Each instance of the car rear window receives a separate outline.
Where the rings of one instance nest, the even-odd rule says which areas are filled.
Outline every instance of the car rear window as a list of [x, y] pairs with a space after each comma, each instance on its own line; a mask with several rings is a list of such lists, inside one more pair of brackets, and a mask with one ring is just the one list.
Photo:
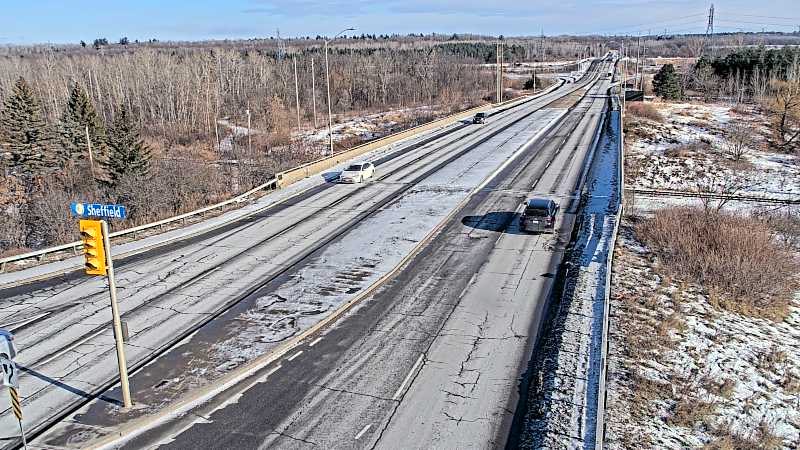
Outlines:
[[527, 207], [526, 206], [524, 214], [527, 216], [536, 216], [543, 217], [548, 215], [548, 213], [547, 209], [544, 209]]
[[361, 171], [361, 165], [351, 165], [345, 170], [348, 171]]

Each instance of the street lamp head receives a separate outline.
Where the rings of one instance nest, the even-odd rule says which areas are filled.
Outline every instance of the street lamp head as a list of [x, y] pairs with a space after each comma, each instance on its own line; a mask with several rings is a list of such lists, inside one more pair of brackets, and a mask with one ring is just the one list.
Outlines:
[[355, 28], [349, 28], [345, 29], [336, 34], [332, 40], [336, 39], [338, 37], [344, 33], [348, 31], [355, 31]]

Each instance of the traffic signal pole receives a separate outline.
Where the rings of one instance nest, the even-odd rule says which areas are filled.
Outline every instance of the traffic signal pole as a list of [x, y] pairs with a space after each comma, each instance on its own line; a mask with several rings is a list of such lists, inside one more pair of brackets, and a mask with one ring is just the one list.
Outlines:
[[109, 286], [113, 320], [113, 326], [118, 362], [120, 377], [120, 383], [124, 407], [128, 408], [132, 406], [128, 377], [127, 367], [124, 350], [124, 345], [120, 315], [117, 300], [115, 278], [113, 264], [111, 256], [108, 223], [103, 220], [101, 222], [108, 281]]

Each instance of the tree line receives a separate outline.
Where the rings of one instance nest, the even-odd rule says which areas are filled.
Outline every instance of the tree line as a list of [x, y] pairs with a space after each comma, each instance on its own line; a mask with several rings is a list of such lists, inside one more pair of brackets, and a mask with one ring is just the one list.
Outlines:
[[702, 57], [693, 65], [681, 74], [672, 64], [665, 64], [653, 78], [653, 89], [655, 94], [666, 99], [681, 99], [689, 95], [700, 95], [706, 100], [723, 99], [733, 103], [751, 103], [761, 108], [770, 119], [772, 131], [771, 146], [785, 152], [800, 152], [800, 49], [787, 47], [779, 49], [761, 48], [743, 48], [717, 58]]
[[[49, 53], [0, 57], [0, 212], [0, 253], [38, 248], [75, 240], [77, 231], [67, 209], [69, 202], [93, 200], [120, 201], [129, 206], [128, 226], [141, 224], [217, 202], [264, 181], [278, 171], [318, 157], [315, 147], [287, 138], [297, 125], [295, 110], [299, 107], [304, 128], [312, 130], [315, 101], [320, 127], [324, 122], [322, 112], [326, 110], [324, 61], [319, 49], [293, 49], [283, 58], [253, 49], [209, 48], [139, 48], [130, 45], [130, 51], [107, 53], [91, 50], [75, 53]], [[369, 111], [430, 105], [444, 113], [477, 104], [494, 91], [493, 75], [468, 58], [414, 49], [384, 50], [365, 55], [354, 49], [333, 48], [330, 56], [331, 108], [339, 116]], [[252, 148], [235, 138], [219, 121], [245, 124], [247, 110], [259, 134], [252, 136]], [[295, 60], [300, 104], [295, 103]], [[223, 155], [220, 151], [225, 140], [235, 145]], [[232, 165], [223, 160], [239, 161]]]

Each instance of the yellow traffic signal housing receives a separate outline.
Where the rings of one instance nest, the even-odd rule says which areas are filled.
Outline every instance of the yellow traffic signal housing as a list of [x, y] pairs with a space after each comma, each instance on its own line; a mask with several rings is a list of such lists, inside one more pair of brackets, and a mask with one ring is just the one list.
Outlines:
[[102, 228], [102, 222], [97, 220], [80, 220], [80, 231], [84, 249], [86, 273], [90, 275], [107, 275], [106, 259], [103, 241]]

